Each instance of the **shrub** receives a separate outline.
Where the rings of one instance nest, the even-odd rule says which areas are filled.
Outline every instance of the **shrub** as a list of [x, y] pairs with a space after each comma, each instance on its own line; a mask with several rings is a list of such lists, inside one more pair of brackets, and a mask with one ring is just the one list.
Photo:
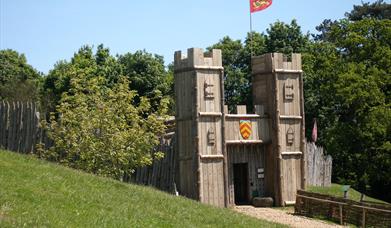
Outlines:
[[[126, 78], [121, 78], [112, 88], [108, 88], [103, 77], [80, 75], [72, 77], [70, 84], [72, 88], [62, 96], [60, 104], [57, 108], [57, 113], [51, 113], [50, 121], [43, 123], [50, 137], [54, 142], [54, 146], [47, 150], [39, 150], [38, 156], [67, 165], [67, 166], [100, 175], [121, 179], [132, 174], [137, 167], [151, 164], [154, 158], [161, 157], [162, 153], [155, 149], [159, 141], [159, 136], [164, 133], [165, 127], [164, 123], [167, 109], [167, 101], [163, 98], [157, 111], [151, 112], [151, 106], [148, 99], [144, 97], [139, 98], [136, 92], [129, 89], [129, 83]], [[137, 106], [133, 100], [138, 97]]]

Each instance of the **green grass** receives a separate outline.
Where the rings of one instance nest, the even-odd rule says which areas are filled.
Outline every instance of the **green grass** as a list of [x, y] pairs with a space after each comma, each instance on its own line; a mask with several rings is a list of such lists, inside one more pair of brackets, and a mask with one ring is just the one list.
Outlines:
[[[337, 184], [333, 184], [329, 187], [324, 187], [312, 186], [308, 186], [307, 191], [330, 195], [338, 197], [343, 197], [343, 194], [342, 185]], [[352, 188], [350, 188], [348, 192], [348, 195], [349, 199], [357, 201], [360, 201], [361, 193]], [[378, 203], [386, 203], [386, 202], [376, 199], [366, 196], [365, 196], [364, 200], [366, 201]]]
[[0, 150], [0, 227], [118, 227], [248, 227], [284, 227], [281, 225], [259, 220], [236, 213], [229, 209], [223, 209], [205, 205], [182, 197], [177, 197], [146, 187], [128, 184], [109, 179], [95, 176], [36, 159], [33, 157]]

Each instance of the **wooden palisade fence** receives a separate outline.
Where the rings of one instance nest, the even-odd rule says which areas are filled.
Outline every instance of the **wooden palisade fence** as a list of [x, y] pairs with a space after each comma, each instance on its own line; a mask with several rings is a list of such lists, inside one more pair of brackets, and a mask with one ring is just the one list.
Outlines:
[[165, 135], [161, 139], [161, 143], [156, 149], [164, 153], [164, 158], [159, 160], [154, 160], [152, 165], [138, 168], [130, 179], [130, 181], [137, 184], [151, 186], [164, 191], [171, 193], [175, 193], [176, 189], [175, 182], [176, 165], [177, 161], [177, 157], [174, 150], [175, 146], [175, 130], [174, 119], [170, 119], [172, 120], [167, 121], [168, 128]]
[[[40, 113], [36, 104], [32, 102], [12, 102], [2, 101], [0, 104], [0, 148], [3, 149], [21, 153], [32, 153], [36, 152], [36, 145], [42, 143], [47, 148], [51, 146], [52, 142], [47, 136], [45, 132], [40, 126]], [[176, 159], [174, 151], [175, 132], [174, 119], [167, 122], [168, 126], [167, 132], [161, 139], [161, 143], [156, 149], [164, 153], [165, 157], [159, 160], [154, 160], [152, 165], [136, 169], [134, 175], [130, 178], [125, 178], [125, 181], [131, 181], [135, 183], [155, 187], [164, 191], [170, 192], [174, 192], [175, 188], [174, 184], [175, 170], [176, 164], [175, 166]]]
[[48, 139], [39, 126], [40, 116], [37, 105], [32, 102], [12, 102], [2, 101], [0, 104], [0, 148], [23, 153], [33, 153], [35, 150], [38, 143], [48, 144]]
[[306, 184], [312, 186], [331, 186], [332, 162], [332, 157], [329, 155], [324, 155], [323, 149], [322, 147], [318, 147], [312, 142], [306, 142], [306, 151], [305, 155], [306, 161], [306, 174], [307, 172]]
[[295, 213], [301, 215], [310, 216], [308, 217], [319, 216], [324, 217], [342, 224], [348, 223], [364, 227], [391, 227], [391, 205], [365, 202], [360, 202], [333, 196], [316, 193], [314, 193], [298, 190], [296, 197]]

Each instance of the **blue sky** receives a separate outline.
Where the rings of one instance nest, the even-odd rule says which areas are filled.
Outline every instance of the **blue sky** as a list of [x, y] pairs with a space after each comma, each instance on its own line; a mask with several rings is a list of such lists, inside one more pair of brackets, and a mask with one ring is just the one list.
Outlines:
[[[131, 52], [143, 49], [149, 52], [163, 55], [167, 64], [173, 60], [174, 50], [185, 50], [190, 47], [199, 47], [204, 48], [213, 44], [226, 35], [236, 39], [243, 39], [249, 29], [249, 0], [237, 0], [233, 1], [221, 0], [156, 0], [152, 1], [120, 0], [9, 0], [0, 0], [0, 49], [12, 49], [25, 54], [30, 64], [38, 70], [47, 73], [58, 60], [65, 59], [69, 60], [81, 46], [87, 44], [96, 46], [101, 43], [110, 48], [112, 54]], [[253, 29], [258, 32], [264, 32], [269, 25], [278, 20], [289, 23], [292, 19], [296, 19], [304, 32], [315, 32], [315, 26], [319, 25], [324, 19], [339, 19], [343, 17], [345, 12], [350, 11], [354, 4], [359, 5], [362, 0], [329, 0], [325, 1], [311, 0], [274, 0], [272, 6], [263, 11], [253, 14]]]

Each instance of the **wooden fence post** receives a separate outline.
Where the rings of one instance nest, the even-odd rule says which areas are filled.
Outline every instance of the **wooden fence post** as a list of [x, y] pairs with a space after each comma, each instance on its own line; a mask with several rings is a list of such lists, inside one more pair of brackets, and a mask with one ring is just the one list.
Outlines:
[[339, 209], [340, 219], [340, 224], [343, 225], [343, 205], [339, 205]]
[[366, 226], [366, 210], [367, 209], [363, 208], [362, 223], [362, 227], [365, 228]]

